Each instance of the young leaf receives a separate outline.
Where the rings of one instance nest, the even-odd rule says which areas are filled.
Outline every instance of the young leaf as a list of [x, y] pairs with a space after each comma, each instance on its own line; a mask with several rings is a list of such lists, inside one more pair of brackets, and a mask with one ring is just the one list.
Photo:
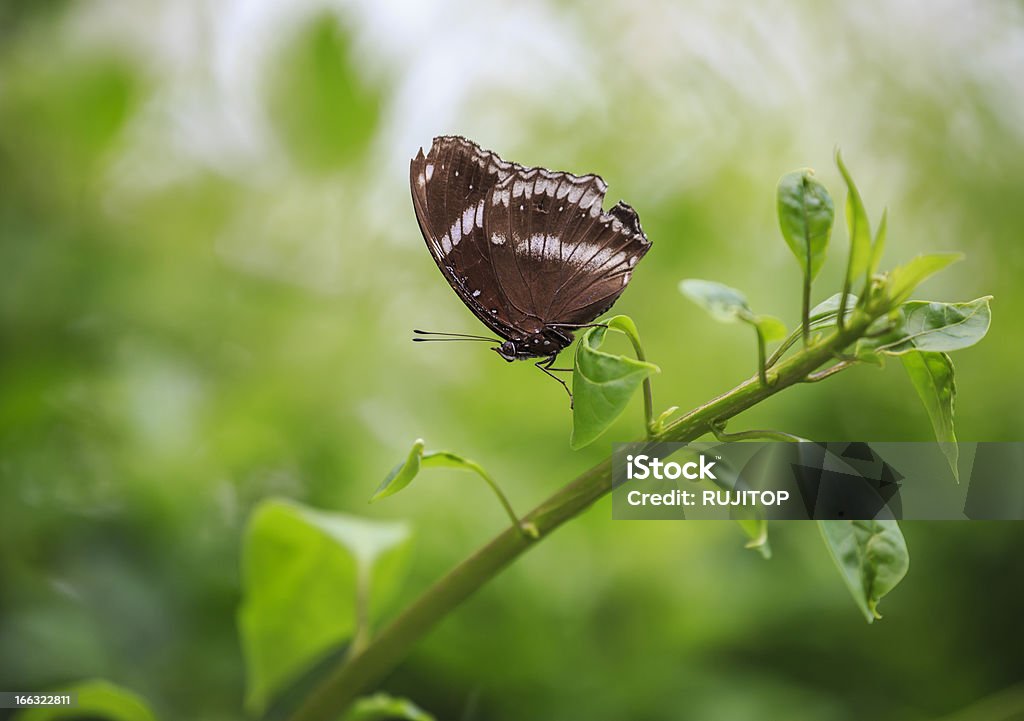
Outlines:
[[[837, 315], [843, 294], [841, 293], [836, 293], [810, 310], [810, 321], [826, 319], [832, 320]], [[848, 305], [856, 305], [857, 297], [851, 294], [849, 297], [853, 302]], [[853, 311], [848, 310], [847, 314]]]
[[771, 342], [779, 340], [785, 337], [787, 333], [786, 325], [779, 319], [773, 316], [767, 315], [755, 315], [751, 321], [758, 329], [764, 341]]
[[890, 272], [888, 282], [888, 293], [893, 308], [907, 300], [916, 287], [929, 277], [963, 258], [963, 253], [934, 253], [936, 254], [920, 255], [914, 258], [905, 265], [896, 267]]
[[322, 511], [284, 500], [274, 499], [261, 502], [250, 518], [245, 534], [242, 564], [244, 597], [238, 616], [243, 653], [247, 669], [246, 707], [252, 714], [262, 713], [271, 699], [331, 650], [361, 631], [370, 613], [396, 589], [405, 559], [409, 534], [406, 524], [370, 521], [345, 514]]
[[610, 329], [615, 329], [627, 335], [635, 349], [639, 349], [641, 346], [638, 331], [634, 322], [629, 316], [623, 315], [617, 315], [603, 322]]
[[393, 697], [383, 693], [378, 693], [371, 696], [357, 699], [350, 710], [342, 717], [341, 721], [435, 721], [433, 716], [425, 712], [409, 700]]
[[745, 548], [756, 550], [766, 560], [771, 558], [771, 548], [768, 541], [767, 526], [767, 521], [762, 517], [757, 518], [743, 519], [736, 519], [737, 524], [739, 525], [750, 540], [745, 544]]
[[905, 541], [896, 520], [878, 520], [868, 521], [858, 520], [854, 521], [819, 521], [818, 526], [833, 560], [844, 579], [855, 601], [869, 623], [882, 616], [877, 611], [878, 602], [901, 581], [909, 568], [909, 556]]
[[841, 154], [837, 148], [835, 156], [836, 163], [845, 181], [848, 191], [845, 209], [846, 221], [850, 245], [850, 251], [846, 274], [845, 290], [849, 290], [857, 277], [867, 274], [872, 255], [872, 243], [869, 219], [863, 201], [850, 173], [842, 159]]
[[667, 421], [671, 416], [679, 410], [679, 406], [671, 406], [660, 414], [655, 420], [652, 426], [652, 430], [656, 435], [663, 431]]
[[622, 412], [633, 394], [646, 378], [661, 371], [657, 366], [625, 356], [609, 354], [599, 350], [604, 338], [606, 329], [602, 327], [587, 329], [576, 349], [573, 377], [573, 428], [570, 444], [573, 449], [582, 448], [596, 440], [614, 421]]
[[946, 353], [911, 351], [899, 356], [911, 380], [929, 415], [936, 437], [946, 457], [955, 478], [959, 481], [958, 464], [958, 448], [954, 431], [953, 419], [956, 391], [953, 361]]
[[155, 721], [157, 719], [140, 695], [104, 680], [94, 679], [55, 689], [46, 693], [62, 694], [71, 693], [77, 694], [78, 702], [74, 708], [41, 706], [22, 710], [13, 717], [14, 721], [55, 721], [62, 719], [96, 718], [112, 721]]
[[901, 306], [897, 323], [893, 332], [885, 337], [872, 340], [863, 347], [869, 348], [873, 347], [876, 352], [891, 355], [897, 355], [916, 350], [923, 351], [948, 352], [968, 347], [978, 342], [986, 335], [991, 322], [990, 295], [967, 303], [949, 303], [918, 301], [910, 301]]
[[753, 313], [749, 306], [745, 295], [740, 291], [720, 283], [699, 279], [685, 279], [679, 283], [679, 291], [706, 311], [715, 319], [721, 322], [735, 322], [739, 320], [748, 320], [753, 317]]
[[887, 208], [883, 212], [871, 249], [871, 253], [868, 264], [867, 275], [868, 280], [877, 273], [884, 250], [887, 233]]
[[786, 242], [799, 262], [808, 284], [818, 273], [823, 265], [834, 219], [834, 205], [831, 197], [823, 185], [813, 177], [813, 170], [803, 169], [786, 174], [780, 179], [777, 190], [777, 209], [780, 228]]
[[438, 451], [424, 452], [424, 442], [419, 438], [414, 444], [406, 461], [395, 466], [377, 489], [370, 502], [392, 495], [408, 486], [422, 468], [444, 467], [470, 471], [482, 478], [495, 494], [513, 524], [519, 526], [523, 532], [532, 538], [539, 537], [537, 528], [531, 523], [521, 523], [504, 493], [496, 482], [478, 463], [447, 451]]
[[397, 464], [389, 473], [370, 500], [371, 503], [396, 493], [408, 486], [418, 473], [420, 469], [424, 450], [424, 443], [423, 439], [417, 439], [404, 462]]

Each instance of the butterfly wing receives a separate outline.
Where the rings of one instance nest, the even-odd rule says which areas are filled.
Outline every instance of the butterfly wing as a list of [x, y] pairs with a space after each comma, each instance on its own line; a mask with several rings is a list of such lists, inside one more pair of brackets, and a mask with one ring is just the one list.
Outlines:
[[552, 298], [549, 319], [550, 323], [583, 324], [591, 322], [609, 309], [623, 292], [631, 279], [634, 268], [652, 246], [640, 225], [638, 216], [632, 207], [620, 201], [608, 213], [602, 213], [594, 230], [585, 236], [578, 235], [570, 237], [568, 242], [574, 249], [570, 269]]
[[485, 201], [488, 191], [508, 176], [518, 166], [502, 161], [496, 154], [483, 150], [473, 142], [457, 136], [436, 137], [426, 157], [421, 150], [410, 164], [410, 179], [414, 208], [421, 231], [434, 260], [449, 283], [470, 310], [493, 331], [505, 339], [516, 335], [512, 323], [514, 313], [497, 278], [484, 232]]
[[607, 212], [601, 210], [607, 186], [598, 175], [579, 176], [506, 162], [463, 137], [446, 136], [435, 139], [427, 156], [421, 150], [409, 167], [413, 201], [420, 228], [436, 264], [461, 299], [482, 322], [503, 338], [512, 339], [540, 332], [547, 324], [588, 324], [611, 306], [626, 287], [634, 267], [650, 246], [633, 209], [621, 202]]
[[651, 246], [633, 209], [621, 202], [606, 213], [601, 208], [607, 187], [600, 177], [593, 175], [579, 176], [536, 168], [516, 170], [492, 189], [484, 213], [485, 235], [490, 243], [495, 272], [511, 306], [536, 325], [589, 323], [611, 306], [626, 287], [635, 265]]

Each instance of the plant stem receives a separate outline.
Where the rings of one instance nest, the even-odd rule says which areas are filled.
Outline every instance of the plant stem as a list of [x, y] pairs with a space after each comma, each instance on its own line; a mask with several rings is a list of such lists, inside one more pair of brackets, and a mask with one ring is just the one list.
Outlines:
[[766, 360], [766, 352], [764, 336], [760, 326], [754, 323], [754, 328], [757, 336], [758, 356], [758, 374], [761, 382], [764, 386], [768, 384]]
[[358, 566], [356, 580], [355, 608], [356, 622], [355, 631], [351, 641], [347, 656], [351, 657], [359, 654], [369, 642], [371, 632], [369, 610], [369, 570], [363, 566]]
[[535, 526], [525, 520], [521, 521], [515, 512], [509, 500], [495, 480], [477, 463], [464, 459], [463, 461], [466, 465], [477, 473], [488, 485], [494, 493], [509, 517], [514, 527], [519, 528], [521, 532], [531, 539], [539, 538], [539, 532]]
[[808, 440], [795, 435], [780, 431], [768, 430], [752, 430], [730, 433], [724, 431], [724, 426], [720, 424], [713, 424], [711, 430], [717, 440], [724, 442], [730, 442], [752, 440], [760, 440], [794, 442], [808, 442]]
[[[647, 430], [647, 437], [652, 439], [655, 427], [653, 412], [653, 394], [649, 375], [643, 379], [642, 383], [645, 417], [645, 426]], [[648, 362], [638, 338], [632, 333], [625, 333], [630, 340], [634, 350], [637, 360], [644, 362]]]
[[[460, 603], [491, 579], [534, 544], [517, 526], [505, 530], [428, 588], [358, 654], [330, 670], [290, 717], [288, 721], [333, 721], [361, 695], [397, 666], [421, 638]], [[776, 381], [771, 385], [762, 384], [756, 375], [724, 394], [700, 406], [667, 426], [651, 438], [651, 442], [690, 442], [711, 431], [713, 425], [721, 423], [788, 387], [801, 382], [864, 333], [873, 320], [885, 311], [856, 312], [844, 330], [835, 332], [821, 341], [803, 349], [778, 366]], [[567, 484], [523, 518], [521, 522], [534, 524], [540, 539], [581, 513], [612, 490], [612, 463], [609, 457]], [[648, 409], [652, 405], [645, 394]]]

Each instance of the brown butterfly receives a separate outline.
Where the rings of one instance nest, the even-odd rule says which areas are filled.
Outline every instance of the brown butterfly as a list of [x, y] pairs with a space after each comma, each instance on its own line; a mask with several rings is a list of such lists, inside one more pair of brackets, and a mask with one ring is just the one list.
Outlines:
[[[467, 139], [457, 136], [436, 137], [427, 155], [421, 149], [410, 165], [410, 179], [414, 209], [423, 237], [440, 271], [467, 307], [492, 331], [504, 340], [493, 349], [507, 361], [540, 358], [536, 365], [564, 385], [552, 372], [552, 365], [560, 351], [573, 343], [573, 330], [593, 325], [593, 321], [610, 308], [626, 287], [636, 265], [651, 247], [634, 210], [621, 201], [606, 212], [602, 208], [607, 185], [597, 174], [580, 175], [509, 163]], [[421, 335], [442, 335], [448, 338], [417, 338], [413, 340], [498, 340], [484, 337], [414, 331]]]

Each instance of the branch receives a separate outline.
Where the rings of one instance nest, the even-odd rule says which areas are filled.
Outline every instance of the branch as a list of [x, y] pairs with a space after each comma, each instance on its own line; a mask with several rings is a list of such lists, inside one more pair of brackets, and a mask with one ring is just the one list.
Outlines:
[[[290, 717], [288, 721], [334, 721], [353, 701], [397, 666], [420, 639], [459, 604], [537, 542], [564, 523], [580, 514], [612, 490], [612, 463], [609, 457], [570, 482], [520, 520], [537, 528], [538, 539], [529, 538], [516, 527], [506, 529], [432, 585], [357, 654], [330, 670]], [[704, 404], [667, 426], [651, 438], [649, 443], [690, 442], [713, 430], [712, 426], [722, 423], [788, 387], [801, 382], [865, 333], [873, 321], [885, 312], [883, 308], [855, 312], [847, 325], [824, 339], [805, 348], [777, 366], [773, 384], [765, 385], [756, 375], [724, 394]]]

